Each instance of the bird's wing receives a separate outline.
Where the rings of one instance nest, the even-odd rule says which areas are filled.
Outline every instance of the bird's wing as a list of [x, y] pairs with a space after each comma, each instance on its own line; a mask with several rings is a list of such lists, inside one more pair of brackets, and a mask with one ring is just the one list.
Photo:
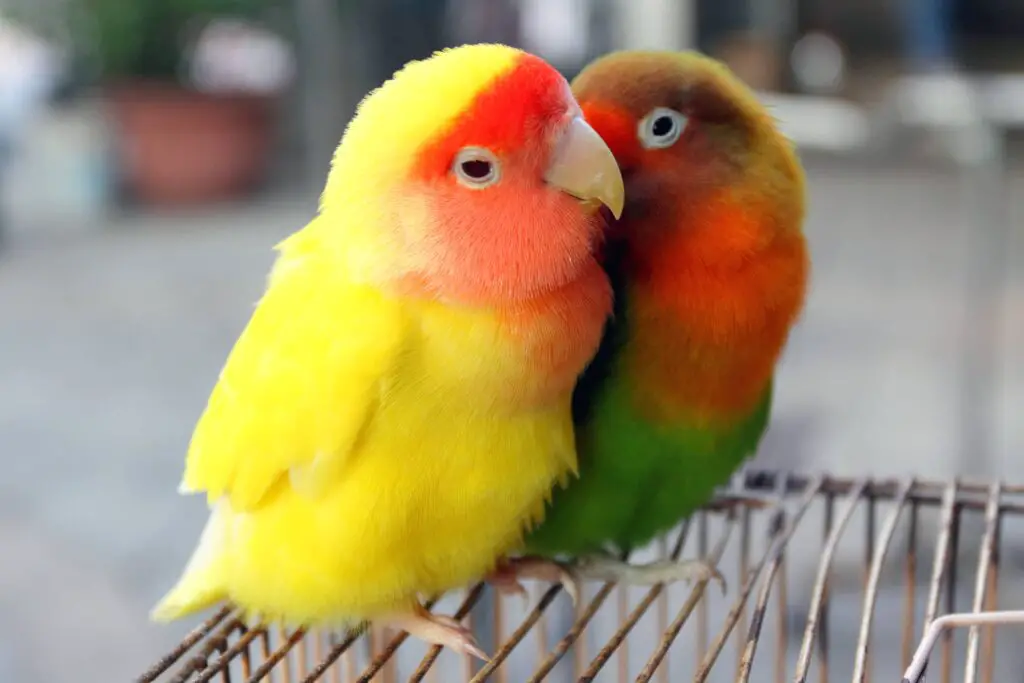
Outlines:
[[303, 494], [316, 496], [339, 477], [384, 398], [405, 338], [401, 305], [374, 289], [342, 280], [329, 261], [314, 254], [284, 254], [275, 266], [267, 291], [231, 353], [196, 428], [189, 448], [182, 488], [184, 492], [205, 491], [211, 501], [227, 496], [235, 510], [242, 511], [256, 506], [274, 485], [289, 484]]

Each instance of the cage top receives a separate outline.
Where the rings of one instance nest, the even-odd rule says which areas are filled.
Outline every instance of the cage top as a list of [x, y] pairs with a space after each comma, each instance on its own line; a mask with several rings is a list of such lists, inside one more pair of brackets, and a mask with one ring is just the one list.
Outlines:
[[[228, 605], [209, 617], [139, 678], [137, 682], [274, 681], [472, 681], [677, 681], [680, 670], [695, 680], [806, 681], [816, 667], [819, 680], [916, 682], [935, 644], [940, 644], [943, 682], [955, 665], [964, 667], [966, 683], [996, 680], [1000, 670], [994, 627], [1004, 623], [1024, 623], [1024, 612], [980, 615], [997, 609], [1004, 521], [1024, 511], [1024, 487], [993, 482], [851, 479], [756, 470], [741, 472], [713, 503], [633, 560], [700, 556], [713, 560], [729, 580], [725, 597], [707, 589], [707, 580], [685, 585], [622, 588], [610, 583], [589, 586], [575, 614], [558, 586], [542, 588], [525, 607], [498, 597], [482, 585], [427, 605], [442, 611], [449, 600], [457, 618], [467, 618], [492, 641], [492, 660], [484, 664], [406, 639], [406, 635], [373, 630], [345, 635], [248, 627]], [[949, 630], [957, 626], [970, 627], [967, 633]], [[941, 617], [959, 610], [967, 615]]]

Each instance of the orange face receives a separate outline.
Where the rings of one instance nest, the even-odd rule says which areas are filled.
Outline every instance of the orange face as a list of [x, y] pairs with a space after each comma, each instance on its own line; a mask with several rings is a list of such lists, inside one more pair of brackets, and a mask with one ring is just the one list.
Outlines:
[[[537, 57], [524, 55], [517, 65], [486, 88], [446, 132], [420, 150], [404, 185], [398, 213], [404, 217], [406, 247], [415, 255], [416, 264], [406, 282], [446, 298], [467, 303], [482, 302], [522, 301], [552, 292], [576, 280], [591, 261], [604, 224], [596, 204], [607, 201], [617, 182], [621, 202], [621, 180], [612, 155], [586, 124], [566, 81], [558, 72]], [[559, 182], [572, 175], [569, 183]]]
[[[743, 85], [721, 65], [709, 58], [689, 53], [624, 52], [602, 58], [583, 71], [573, 83], [573, 90], [590, 122], [607, 141], [621, 167], [628, 188], [625, 221], [631, 228], [636, 221], [647, 223], [659, 213], [675, 213], [706, 200], [716, 188], [729, 188], [758, 181], [773, 173], [798, 191], [793, 196], [797, 198], [802, 185], [794, 154], [776, 142], [780, 139], [766, 111]], [[642, 228], [632, 239], [642, 242], [651, 238]], [[779, 197], [784, 201], [792, 201], [793, 197]]]
[[791, 326], [803, 304], [809, 266], [802, 230], [804, 192], [802, 169], [792, 148], [752, 93], [718, 62], [694, 53], [621, 52], [597, 60], [576, 78], [572, 87], [588, 121], [608, 143], [623, 171], [627, 200], [621, 221], [611, 230], [617, 246], [624, 247], [624, 274], [628, 291], [631, 344], [627, 353], [631, 376], [663, 415], [680, 409], [707, 416], [726, 416], [750, 409], [760, 399]]

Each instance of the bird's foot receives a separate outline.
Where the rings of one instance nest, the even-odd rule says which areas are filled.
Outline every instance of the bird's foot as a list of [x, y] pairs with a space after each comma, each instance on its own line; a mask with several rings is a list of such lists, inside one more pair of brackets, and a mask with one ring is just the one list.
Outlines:
[[476, 657], [485, 662], [491, 659], [479, 647], [470, 630], [454, 618], [433, 614], [418, 604], [413, 612], [380, 620], [379, 624], [398, 630], [404, 630], [413, 636], [429, 643], [449, 648], [461, 654], [468, 654]]
[[618, 582], [625, 585], [647, 586], [678, 581], [716, 581], [721, 587], [723, 594], [727, 591], [725, 577], [715, 566], [704, 560], [662, 560], [640, 565], [635, 565], [613, 558], [601, 556], [595, 556], [580, 560], [576, 572], [579, 577], [592, 580]]
[[574, 569], [568, 565], [554, 560], [530, 556], [526, 557], [507, 558], [487, 577], [487, 581], [502, 594], [516, 594], [526, 597], [526, 590], [518, 579], [531, 579], [561, 584], [571, 599], [574, 605], [578, 605], [581, 593], [579, 580]]

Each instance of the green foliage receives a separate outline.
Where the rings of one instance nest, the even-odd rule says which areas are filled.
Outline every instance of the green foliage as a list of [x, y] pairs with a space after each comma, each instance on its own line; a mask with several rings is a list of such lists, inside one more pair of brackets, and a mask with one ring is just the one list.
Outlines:
[[107, 80], [138, 78], [174, 80], [179, 76], [184, 48], [191, 34], [203, 21], [215, 17], [262, 18], [269, 9], [280, 4], [280, 0], [74, 0], [79, 18], [81, 51], [86, 59], [92, 63], [100, 78]]

